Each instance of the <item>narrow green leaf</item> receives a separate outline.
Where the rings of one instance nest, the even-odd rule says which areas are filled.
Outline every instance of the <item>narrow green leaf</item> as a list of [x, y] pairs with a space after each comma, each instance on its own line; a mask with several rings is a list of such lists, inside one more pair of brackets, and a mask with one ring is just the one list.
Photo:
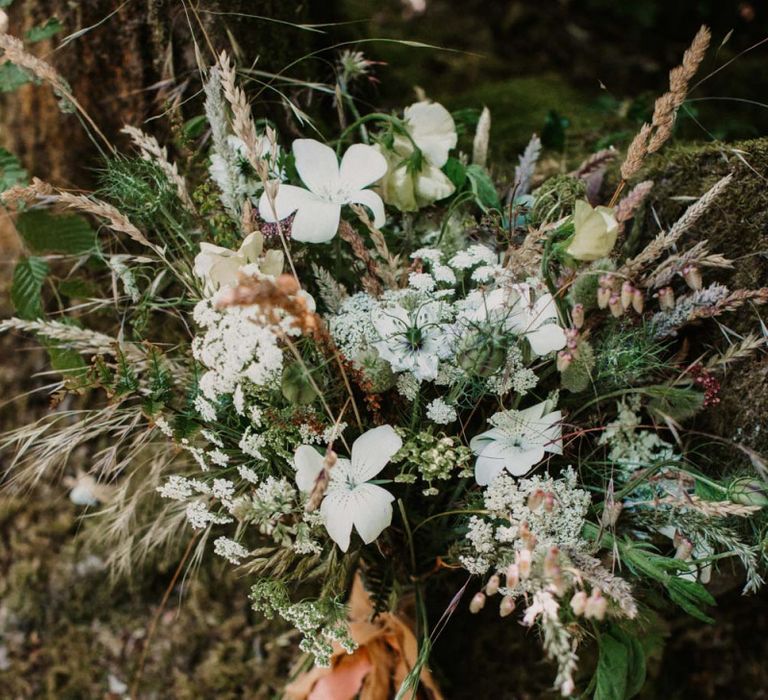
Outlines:
[[11, 289], [11, 300], [18, 316], [24, 319], [30, 320], [38, 318], [43, 315], [41, 291], [44, 280], [48, 272], [48, 264], [44, 259], [36, 257], [21, 258], [14, 271]]
[[50, 17], [44, 25], [32, 28], [25, 33], [25, 37], [28, 42], [33, 43], [41, 41], [50, 38], [63, 30], [63, 26], [57, 17]]
[[25, 242], [33, 252], [40, 253], [56, 252], [68, 254], [84, 254], [96, 249], [96, 234], [87, 221], [78, 215], [52, 215], [45, 210], [35, 209], [23, 213], [17, 218], [16, 227]]

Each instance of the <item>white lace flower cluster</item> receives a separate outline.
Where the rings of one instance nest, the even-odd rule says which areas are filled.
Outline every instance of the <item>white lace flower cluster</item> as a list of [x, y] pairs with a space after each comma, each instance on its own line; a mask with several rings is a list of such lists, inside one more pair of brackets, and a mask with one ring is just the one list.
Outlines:
[[484, 491], [484, 505], [488, 515], [471, 517], [466, 538], [469, 544], [469, 552], [461, 557], [462, 564], [470, 573], [482, 575], [491, 570], [495, 573], [503, 572], [520, 557], [518, 552], [527, 551], [534, 557], [543, 555], [552, 547], [581, 550], [587, 545], [581, 534], [586, 514], [591, 500], [588, 492], [577, 488], [577, 475], [570, 466], [559, 479], [536, 475], [529, 478], [517, 480], [505, 474], [498, 476]]

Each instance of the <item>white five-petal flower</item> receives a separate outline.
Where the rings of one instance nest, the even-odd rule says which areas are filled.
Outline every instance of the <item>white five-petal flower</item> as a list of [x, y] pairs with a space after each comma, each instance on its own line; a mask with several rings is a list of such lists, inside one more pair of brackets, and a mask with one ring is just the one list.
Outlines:
[[[326, 528], [330, 536], [345, 553], [349, 547], [353, 526], [366, 544], [372, 543], [391, 522], [393, 497], [386, 489], [368, 482], [382, 471], [392, 457], [402, 446], [402, 440], [391, 426], [384, 425], [365, 432], [352, 444], [351, 459], [339, 457], [330, 472], [330, 480], [320, 510]], [[302, 492], [311, 492], [319, 475], [325, 467], [323, 456], [309, 445], [302, 445], [295, 451], [294, 460], [297, 485]]]
[[294, 240], [313, 243], [321, 243], [331, 240], [337, 232], [342, 206], [350, 204], [362, 204], [373, 212], [375, 227], [382, 227], [386, 221], [383, 202], [378, 194], [366, 188], [376, 182], [386, 173], [387, 165], [385, 158], [373, 147], [362, 144], [356, 144], [349, 147], [342, 158], [340, 166], [334, 149], [313, 139], [299, 139], [293, 142], [296, 169], [306, 188], [281, 183], [272, 201], [266, 191], [259, 200], [259, 214], [267, 223], [282, 220], [296, 212], [290, 233]]
[[493, 428], [474, 437], [469, 446], [477, 457], [475, 468], [476, 482], [481, 485], [488, 485], [505, 469], [514, 476], [522, 476], [544, 458], [546, 452], [562, 455], [562, 444], [561, 411], [548, 411], [548, 402], [545, 401], [523, 410], [508, 410], [494, 414], [489, 421]]

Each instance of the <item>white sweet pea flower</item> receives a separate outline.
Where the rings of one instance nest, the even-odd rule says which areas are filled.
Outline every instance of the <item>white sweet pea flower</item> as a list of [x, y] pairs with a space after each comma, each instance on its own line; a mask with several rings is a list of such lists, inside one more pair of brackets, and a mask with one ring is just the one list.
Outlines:
[[432, 301], [420, 305], [412, 311], [399, 306], [374, 309], [371, 320], [381, 340], [373, 344], [382, 359], [389, 363], [394, 372], [409, 372], [420, 381], [434, 380], [437, 376], [440, 359], [445, 359], [451, 351], [446, 341], [445, 329], [441, 323], [443, 305], [439, 302]]
[[266, 222], [273, 222], [284, 219], [296, 211], [290, 234], [294, 240], [313, 243], [321, 243], [331, 240], [336, 234], [340, 219], [341, 206], [351, 204], [363, 204], [374, 214], [374, 225], [381, 228], [386, 222], [384, 206], [380, 196], [371, 190], [365, 188], [379, 180], [387, 172], [386, 160], [374, 147], [361, 144], [351, 145], [345, 153], [340, 164], [333, 149], [313, 139], [297, 139], [293, 144], [296, 168], [306, 188], [280, 183], [273, 203], [266, 192], [259, 199], [259, 214]]
[[587, 201], [579, 200], [575, 204], [573, 219], [575, 233], [566, 252], [574, 258], [581, 261], [593, 261], [608, 256], [612, 250], [618, 237], [619, 225], [614, 215], [614, 210], [608, 207], [600, 206], [593, 208]]
[[283, 252], [278, 250], [269, 250], [262, 257], [263, 249], [263, 236], [258, 232], [253, 232], [246, 237], [238, 250], [234, 251], [223, 247], [204, 242], [200, 244], [200, 253], [195, 257], [194, 266], [194, 273], [206, 282], [206, 290], [211, 293], [222, 287], [237, 285], [239, 272], [246, 266], [254, 265], [263, 275], [277, 276], [283, 271]]
[[547, 412], [549, 407], [546, 401], [522, 410], [509, 410], [496, 413], [488, 420], [493, 428], [472, 438], [469, 446], [477, 457], [475, 468], [476, 481], [480, 485], [488, 485], [505, 469], [514, 476], [522, 476], [543, 459], [546, 452], [562, 455], [562, 432], [561, 423], [562, 415], [560, 411]]
[[[441, 104], [424, 101], [413, 104], [404, 110], [404, 122], [410, 138], [401, 134], [395, 136], [391, 150], [377, 146], [387, 159], [388, 171], [380, 186], [384, 200], [402, 211], [413, 211], [449, 196], [455, 191], [455, 186], [440, 168], [447, 162], [449, 152], [457, 145], [457, 134], [455, 124], [449, 112]], [[414, 154], [414, 142], [422, 155], [420, 167], [416, 170], [409, 160]]]
[[[327, 531], [342, 551], [346, 552], [349, 547], [353, 526], [364, 542], [369, 545], [391, 524], [393, 496], [386, 489], [368, 482], [382, 471], [392, 457], [402, 446], [402, 440], [391, 426], [385, 425], [368, 431], [360, 436], [353, 444], [350, 459], [339, 457], [330, 471], [330, 480], [320, 510]], [[294, 460], [297, 487], [303, 492], [311, 492], [319, 475], [325, 467], [323, 456], [309, 445], [302, 445], [295, 451]]]

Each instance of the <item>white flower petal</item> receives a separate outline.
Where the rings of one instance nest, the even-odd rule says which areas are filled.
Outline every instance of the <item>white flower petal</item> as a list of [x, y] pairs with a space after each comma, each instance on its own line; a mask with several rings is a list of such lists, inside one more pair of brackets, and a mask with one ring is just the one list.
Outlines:
[[299, 242], [322, 243], [331, 240], [336, 234], [339, 225], [341, 205], [321, 201], [314, 199], [303, 203], [298, 210], [292, 224], [291, 233], [291, 238]]
[[272, 223], [276, 221], [285, 219], [305, 203], [315, 199], [309, 191], [303, 188], [286, 184], [280, 184], [274, 202], [274, 207], [266, 193], [263, 193], [259, 201], [259, 213], [262, 219], [267, 222]]
[[434, 202], [445, 198], [453, 194], [455, 190], [455, 186], [451, 181], [439, 168], [428, 163], [415, 175], [415, 186], [417, 198], [420, 204], [425, 206]]
[[538, 356], [543, 356], [555, 351], [562, 349], [567, 344], [567, 339], [564, 330], [558, 325], [554, 323], [550, 323], [539, 327], [533, 331], [525, 334], [525, 336], [528, 341], [533, 352]]
[[361, 190], [352, 194], [348, 203], [355, 203], [363, 205], [370, 209], [374, 216], [373, 223], [375, 227], [380, 228], [386, 224], [386, 216], [383, 201], [379, 195], [371, 190]]
[[353, 492], [345, 488], [329, 489], [321, 505], [320, 510], [327, 532], [343, 552], [348, 551], [353, 523], [353, 510], [350, 506], [351, 497]]
[[355, 480], [360, 483], [370, 480], [374, 477], [384, 468], [391, 458], [402, 446], [402, 440], [392, 427], [388, 425], [383, 425], [368, 431], [357, 438], [353, 444], [351, 453], [352, 471]]
[[491, 442], [478, 456], [475, 465], [475, 477], [478, 484], [484, 486], [490, 484], [504, 469], [505, 465], [504, 452], [500, 444], [496, 442]]
[[315, 485], [317, 478], [324, 468], [324, 458], [319, 452], [309, 445], [301, 445], [296, 449], [294, 457], [294, 467], [296, 470], [296, 482], [300, 491], [305, 492], [311, 492]]
[[302, 180], [309, 190], [316, 192], [325, 190], [329, 183], [337, 183], [339, 176], [339, 169], [337, 156], [333, 149], [326, 145], [313, 139], [298, 139], [293, 142], [293, 150], [296, 168]]
[[354, 524], [363, 541], [368, 545], [372, 542], [392, 523], [392, 508], [391, 504], [395, 497], [384, 489], [376, 485], [367, 483], [360, 485], [354, 489], [349, 504]]
[[382, 178], [387, 171], [387, 162], [383, 155], [374, 147], [362, 144], [354, 144], [348, 148], [342, 159], [339, 174], [340, 180], [351, 190], [362, 190]]
[[504, 464], [507, 471], [514, 476], [521, 476], [529, 472], [531, 468], [540, 462], [545, 457], [545, 450], [543, 446], [539, 445], [532, 445], [528, 447], [516, 449], [507, 453], [505, 457]]
[[414, 140], [429, 162], [439, 168], [443, 166], [448, 158], [449, 151], [457, 145], [457, 134], [454, 121], [450, 113], [441, 104], [423, 101], [414, 104], [404, 110], [404, 115], [408, 130]]

